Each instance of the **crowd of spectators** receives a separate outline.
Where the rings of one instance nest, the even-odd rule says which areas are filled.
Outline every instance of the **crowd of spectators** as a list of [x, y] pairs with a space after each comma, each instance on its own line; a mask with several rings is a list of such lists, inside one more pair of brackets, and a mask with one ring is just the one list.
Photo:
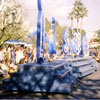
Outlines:
[[[9, 77], [11, 73], [16, 72], [18, 69], [18, 64], [22, 64], [27, 63], [36, 62], [36, 49], [31, 48], [33, 47], [28, 47], [20, 46], [21, 45], [17, 46], [3, 47], [0, 47], [0, 76], [5, 77]], [[90, 52], [89, 55], [94, 57], [94, 59], [96, 59], [100, 64], [100, 49], [92, 48], [91, 48], [89, 52]], [[53, 59], [59, 59], [64, 57], [65, 56], [61, 49], [58, 49], [57, 52], [53, 57]], [[44, 55], [44, 59], [45, 61], [49, 61], [49, 57], [48, 50], [45, 50]]]
[[97, 62], [100, 63], [100, 49], [95, 48], [91, 48], [89, 54], [91, 56], [93, 56], [94, 60], [95, 58]]
[[21, 46], [23, 47], [19, 46], [11, 46], [9, 47], [0, 47], [0, 76], [7, 77], [11, 76], [10, 75], [10, 73], [16, 72], [18, 68], [19, 67], [16, 65], [21, 64], [27, 63], [34, 62], [36, 58], [35, 55], [36, 51], [33, 51], [35, 50], [31, 47], [25, 47]]

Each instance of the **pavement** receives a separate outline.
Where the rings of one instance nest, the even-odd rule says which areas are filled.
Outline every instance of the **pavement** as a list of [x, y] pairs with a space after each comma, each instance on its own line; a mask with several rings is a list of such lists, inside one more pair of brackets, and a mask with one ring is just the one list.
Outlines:
[[3, 83], [2, 85], [2, 81], [0, 81], [0, 99], [100, 99], [100, 69], [99, 67], [98, 71], [97, 71], [92, 74], [85, 77], [81, 79], [78, 79], [78, 81], [76, 85], [74, 87], [71, 93], [69, 94], [65, 94], [49, 93], [35, 93], [29, 92], [13, 91], [6, 91], [2, 89]]

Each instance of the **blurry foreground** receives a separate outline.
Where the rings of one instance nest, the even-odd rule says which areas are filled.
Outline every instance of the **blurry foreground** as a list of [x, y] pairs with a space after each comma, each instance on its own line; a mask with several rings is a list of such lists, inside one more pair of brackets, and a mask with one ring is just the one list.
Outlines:
[[64, 94], [48, 93], [35, 93], [29, 92], [13, 91], [6, 91], [2, 90], [2, 85], [3, 87], [2, 81], [0, 81], [0, 99], [100, 99], [100, 86], [99, 88], [100, 84], [100, 69], [99, 67], [98, 71], [95, 72], [95, 73], [83, 78], [84, 79], [79, 79], [76, 85], [70, 94]]

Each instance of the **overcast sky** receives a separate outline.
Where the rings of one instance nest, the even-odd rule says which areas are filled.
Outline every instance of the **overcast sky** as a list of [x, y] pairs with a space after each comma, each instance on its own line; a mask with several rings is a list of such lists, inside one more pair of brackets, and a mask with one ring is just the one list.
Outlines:
[[[52, 17], [56, 17], [54, 18], [60, 23], [58, 24], [63, 25], [70, 26], [70, 22], [67, 18], [68, 14], [69, 11], [70, 13], [72, 6], [73, 8], [73, 2], [74, 4], [75, 0], [41, 0], [42, 2], [42, 7], [44, 16], [48, 18], [49, 21], [51, 21]], [[88, 11], [88, 17], [85, 17], [84, 20], [83, 27], [89, 34], [90, 36], [90, 33], [92, 37], [92, 35], [96, 30], [100, 29], [100, 0], [83, 0], [81, 1], [85, 3], [83, 4], [87, 7]], [[33, 28], [33, 29], [35, 28], [37, 23], [36, 24], [37, 18], [37, 0], [18, 0], [16, 1], [20, 2], [26, 11], [27, 12], [23, 12], [27, 17], [27, 21], [29, 21], [29, 22]], [[75, 20], [74, 22], [76, 22]]]

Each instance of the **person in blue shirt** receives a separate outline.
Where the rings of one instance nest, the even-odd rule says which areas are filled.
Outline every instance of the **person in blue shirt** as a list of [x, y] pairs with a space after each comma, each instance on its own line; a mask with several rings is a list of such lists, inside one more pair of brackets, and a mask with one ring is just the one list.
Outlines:
[[72, 58], [76, 57], [74, 56], [77, 55], [78, 50], [77, 52], [77, 47], [76, 34], [74, 32], [72, 35], [72, 39], [70, 41], [70, 49], [72, 57]]
[[81, 55], [86, 56], [88, 55], [88, 43], [86, 35], [86, 34], [85, 32], [82, 36], [81, 41]]
[[53, 61], [53, 57], [55, 53], [56, 55], [56, 43], [55, 45], [56, 42], [55, 37], [53, 33], [53, 29], [49, 29], [49, 32], [47, 34], [47, 38], [48, 42], [47, 40], [48, 44], [48, 47], [49, 59], [50, 62]]

